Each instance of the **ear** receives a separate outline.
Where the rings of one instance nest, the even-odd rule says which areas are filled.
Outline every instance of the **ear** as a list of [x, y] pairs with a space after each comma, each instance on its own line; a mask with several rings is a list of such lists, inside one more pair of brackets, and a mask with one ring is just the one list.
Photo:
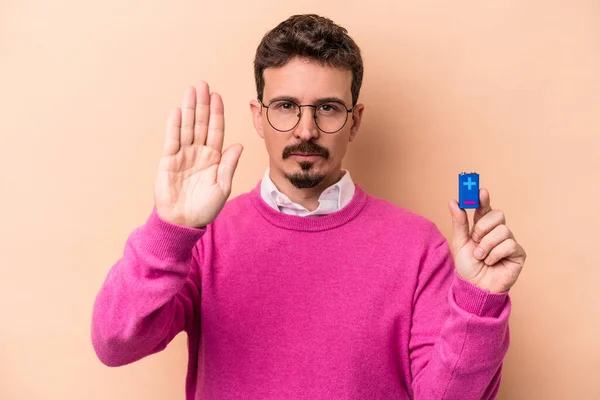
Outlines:
[[352, 125], [350, 131], [349, 143], [350, 142], [352, 142], [355, 138], [358, 133], [360, 126], [364, 109], [364, 105], [362, 104], [357, 104], [354, 108], [353, 112], [351, 113], [352, 121]]
[[252, 118], [255, 129], [260, 137], [264, 139], [263, 122], [262, 117], [263, 119], [262, 106], [257, 100], [251, 100], [249, 105], [252, 114]]

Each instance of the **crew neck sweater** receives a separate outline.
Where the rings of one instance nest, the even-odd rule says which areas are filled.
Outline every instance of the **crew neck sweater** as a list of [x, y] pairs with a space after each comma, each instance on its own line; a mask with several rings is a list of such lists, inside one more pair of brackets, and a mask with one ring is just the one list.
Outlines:
[[97, 296], [92, 315], [92, 343], [99, 359], [108, 366], [125, 365], [162, 350], [179, 332], [187, 332], [189, 357], [185, 389], [186, 399], [361, 399], [474, 400], [495, 398], [499, 388], [503, 358], [509, 346], [508, 319], [511, 305], [508, 293], [489, 294], [457, 276], [448, 243], [432, 221], [384, 200], [369, 195], [356, 184], [353, 198], [342, 210], [314, 219], [274, 211], [260, 196], [260, 183], [253, 190], [228, 201], [213, 223], [201, 229], [179, 226], [162, 220], [154, 208], [146, 222], [129, 234], [122, 257], [111, 268]]

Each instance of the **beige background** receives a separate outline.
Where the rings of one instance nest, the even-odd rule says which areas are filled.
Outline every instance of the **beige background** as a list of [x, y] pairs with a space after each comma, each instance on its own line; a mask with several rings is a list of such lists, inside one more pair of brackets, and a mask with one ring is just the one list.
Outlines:
[[598, 238], [600, 181], [600, 2], [594, 1], [367, 1], [167, 1], [160, 2], [107, 0], [101, 2], [1, 0], [0, 5], [0, 206], [0, 249], [2, 321], [0, 325], [0, 399], [183, 399], [186, 356], [185, 335], [179, 335], [165, 352], [116, 370], [103, 366], [95, 357], [89, 336], [92, 302], [109, 268], [120, 256], [128, 233], [144, 221], [152, 208], [152, 192], [168, 108], [179, 104], [184, 86], [205, 78], [224, 98], [227, 118], [226, 144], [240, 141], [245, 147], [234, 183], [234, 195], [252, 189], [268, 164], [264, 146], [252, 127], [248, 103], [255, 95], [252, 66], [254, 51], [263, 34], [293, 13], [318, 12], [345, 26], [364, 51], [366, 73], [360, 101], [366, 105], [363, 126], [345, 161], [356, 182], [367, 190], [434, 220], [446, 235], [450, 235], [450, 217], [445, 203], [456, 194], [458, 171], [480, 171], [483, 186], [489, 188], [493, 206], [506, 212], [508, 223], [529, 254], [525, 270], [513, 291], [514, 311], [511, 318], [512, 345], [506, 360], [500, 399], [553, 399], [600, 400], [600, 315]]

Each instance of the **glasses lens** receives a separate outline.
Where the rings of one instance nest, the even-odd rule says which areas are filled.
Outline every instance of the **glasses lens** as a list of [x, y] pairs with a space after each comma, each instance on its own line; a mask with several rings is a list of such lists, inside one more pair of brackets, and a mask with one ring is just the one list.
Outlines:
[[[301, 114], [299, 105], [293, 102], [285, 100], [277, 101], [270, 104], [267, 109], [267, 119], [274, 129], [281, 131], [289, 131], [295, 128], [299, 121]], [[318, 128], [325, 133], [333, 133], [342, 129], [346, 122], [348, 117], [347, 109], [343, 103], [333, 101], [331, 102], [322, 103], [315, 107], [316, 123]]]
[[337, 132], [345, 125], [348, 115], [347, 109], [342, 103], [336, 102], [326, 102], [328, 103], [323, 103], [317, 106], [316, 111], [316, 123], [319, 129], [324, 132], [329, 133]]
[[277, 130], [284, 131], [288, 131], [294, 128], [298, 124], [300, 113], [300, 109], [298, 105], [289, 101], [281, 100], [283, 101], [276, 101], [270, 104], [267, 111], [268, 122]]

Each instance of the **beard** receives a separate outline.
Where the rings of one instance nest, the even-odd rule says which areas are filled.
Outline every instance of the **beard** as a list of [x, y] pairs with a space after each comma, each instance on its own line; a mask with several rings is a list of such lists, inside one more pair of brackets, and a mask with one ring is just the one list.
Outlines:
[[296, 172], [292, 174], [285, 174], [285, 176], [290, 182], [295, 187], [299, 189], [311, 188], [317, 186], [327, 175], [315, 173], [311, 171], [313, 163], [304, 161], [299, 163], [302, 170], [301, 172]]
[[[313, 163], [311, 162], [303, 161], [299, 163], [302, 172], [296, 172], [292, 174], [285, 174], [285, 176], [293, 186], [300, 189], [311, 188], [317, 186], [327, 175], [316, 173], [312, 171]], [[284, 160], [290, 157], [292, 153], [297, 152], [314, 153], [322, 156], [326, 161], [329, 157], [329, 150], [310, 141], [304, 141], [297, 144], [286, 147], [283, 152], [282, 157]]]

